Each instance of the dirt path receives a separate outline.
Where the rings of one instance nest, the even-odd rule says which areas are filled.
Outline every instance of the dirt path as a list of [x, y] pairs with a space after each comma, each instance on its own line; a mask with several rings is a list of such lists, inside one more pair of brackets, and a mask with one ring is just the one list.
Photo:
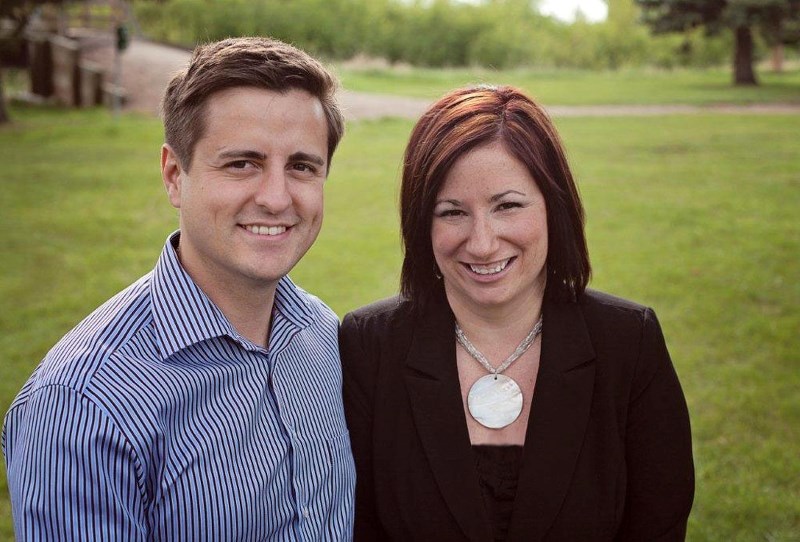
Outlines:
[[[174, 73], [186, 65], [191, 55], [187, 50], [135, 39], [122, 56], [122, 85], [127, 91], [126, 109], [157, 115], [160, 100], [166, 86]], [[624, 105], [552, 106], [547, 108], [549, 113], [555, 117], [600, 116], [655, 116], [675, 114], [719, 113], [770, 114], [800, 114], [800, 105], [784, 104], [754, 104], [750, 105], [719, 105], [702, 107], [689, 105]], [[387, 95], [371, 94], [342, 90], [338, 96], [348, 120], [372, 119], [386, 117], [418, 118], [429, 104], [429, 100]], [[87, 54], [91, 59], [109, 68], [113, 63], [113, 54], [110, 48], [99, 48]]]

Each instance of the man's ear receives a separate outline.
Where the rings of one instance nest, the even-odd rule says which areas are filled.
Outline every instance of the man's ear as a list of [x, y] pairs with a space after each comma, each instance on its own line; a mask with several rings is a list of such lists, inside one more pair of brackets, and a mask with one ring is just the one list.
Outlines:
[[170, 203], [176, 208], [181, 208], [181, 198], [182, 176], [183, 170], [180, 161], [172, 148], [168, 145], [164, 144], [161, 149], [161, 168], [162, 178]]

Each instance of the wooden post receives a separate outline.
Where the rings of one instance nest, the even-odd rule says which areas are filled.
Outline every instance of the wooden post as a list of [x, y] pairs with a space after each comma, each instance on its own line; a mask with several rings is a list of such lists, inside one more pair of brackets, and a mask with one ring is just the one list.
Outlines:
[[40, 97], [48, 98], [52, 96], [54, 92], [52, 49], [48, 34], [41, 32], [31, 32], [26, 35], [28, 49], [29, 67], [30, 91], [33, 95]]
[[53, 80], [55, 97], [58, 102], [68, 106], [81, 106], [80, 93], [81, 88], [79, 64], [80, 58], [80, 47], [75, 41], [61, 36], [51, 36], [50, 41], [52, 48], [53, 68]]
[[86, 61], [81, 61], [80, 66], [81, 78], [80, 76], [81, 90], [80, 102], [83, 107], [92, 107], [103, 103], [103, 71], [101, 67], [93, 63]]

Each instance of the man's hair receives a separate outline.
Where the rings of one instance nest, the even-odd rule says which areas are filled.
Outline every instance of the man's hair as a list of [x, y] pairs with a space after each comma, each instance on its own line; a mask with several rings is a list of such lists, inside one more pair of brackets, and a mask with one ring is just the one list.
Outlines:
[[401, 293], [418, 310], [431, 295], [443, 293], [442, 281], [438, 280], [431, 240], [432, 217], [436, 199], [447, 175], [457, 160], [480, 145], [498, 142], [527, 168], [545, 199], [547, 215], [548, 241], [546, 298], [573, 301], [584, 292], [591, 274], [591, 270], [584, 232], [584, 212], [577, 188], [567, 162], [564, 150], [556, 130], [543, 108], [516, 88], [505, 86], [496, 87], [482, 85], [452, 91], [437, 101], [425, 112], [412, 131], [405, 153], [401, 190], [401, 225], [404, 254], [401, 275]]
[[173, 149], [184, 168], [190, 168], [196, 143], [202, 138], [206, 130], [205, 107], [210, 96], [219, 91], [239, 87], [253, 87], [279, 92], [285, 92], [297, 89], [306, 91], [321, 102], [327, 122], [328, 169], [334, 152], [344, 132], [344, 118], [335, 97], [338, 81], [322, 64], [301, 50], [277, 40], [259, 37], [242, 37], [228, 39], [196, 47], [187, 68], [175, 75], [167, 87], [161, 105], [166, 142]]

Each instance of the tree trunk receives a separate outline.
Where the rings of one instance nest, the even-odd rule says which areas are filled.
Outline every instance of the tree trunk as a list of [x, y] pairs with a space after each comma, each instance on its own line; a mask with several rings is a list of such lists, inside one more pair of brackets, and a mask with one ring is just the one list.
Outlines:
[[734, 85], [758, 85], [753, 68], [754, 56], [754, 45], [752, 33], [749, 26], [740, 26], [735, 29], [735, 47], [734, 70]]
[[3, 71], [0, 67], [0, 124], [4, 124], [9, 122], [10, 118], [7, 111], [5, 101], [3, 83]]
[[780, 43], [773, 46], [772, 50], [772, 54], [771, 61], [772, 71], [779, 73], [783, 73], [784, 49], [783, 44]]

